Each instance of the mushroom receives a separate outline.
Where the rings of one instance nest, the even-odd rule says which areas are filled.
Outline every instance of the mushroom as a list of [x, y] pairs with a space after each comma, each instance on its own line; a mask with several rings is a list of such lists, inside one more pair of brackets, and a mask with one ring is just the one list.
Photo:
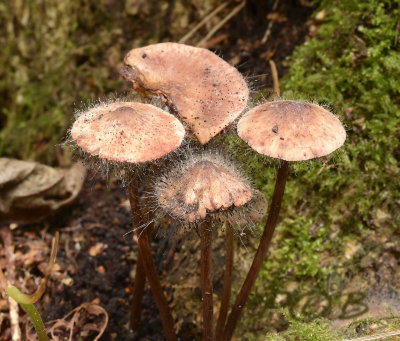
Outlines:
[[321, 157], [331, 153], [340, 147], [344, 142], [346, 138], [346, 133], [339, 119], [322, 107], [311, 103], [296, 101], [281, 100], [264, 104], [256, 107], [251, 110], [240, 120], [237, 128], [239, 136], [251, 146], [255, 150], [261, 154], [287, 161], [301, 161]]
[[168, 183], [164, 183], [164, 186], [158, 186], [157, 197], [160, 205], [164, 207], [173, 215], [181, 219], [190, 223], [203, 220], [210, 213], [224, 214], [230, 207], [240, 207], [252, 199], [252, 190], [234, 174], [225, 168], [206, 159], [195, 162], [185, 173], [180, 176], [168, 178]]
[[247, 85], [241, 74], [236, 69], [207, 49], [199, 48], [177, 43], [160, 43], [131, 50], [126, 56], [124, 60], [125, 65], [120, 71], [121, 76], [133, 83], [133, 88], [145, 95], [158, 94], [163, 96], [172, 110], [185, 122], [187, 126], [195, 135], [201, 144], [205, 144], [213, 137], [234, 121], [246, 107], [249, 93]]
[[79, 147], [88, 153], [99, 158], [120, 163], [142, 163], [158, 159], [166, 155], [180, 146], [185, 134], [184, 126], [172, 115], [152, 105], [133, 102], [117, 102], [96, 107], [79, 116], [71, 128], [71, 135]]
[[154, 195], [157, 202], [156, 205], [172, 217], [188, 224], [194, 225], [210, 217], [215, 221], [225, 222], [234, 225], [242, 225], [258, 221], [266, 210], [266, 203], [263, 195], [258, 191], [252, 188], [248, 181], [235, 166], [221, 155], [205, 151], [197, 155], [190, 155], [184, 162], [180, 162], [177, 167], [173, 168], [156, 182], [154, 186]]
[[[154, 192], [159, 206], [171, 216], [188, 223], [200, 226], [201, 234], [201, 283], [203, 303], [203, 340], [213, 340], [213, 308], [211, 270], [211, 246], [212, 234], [211, 221], [215, 220], [237, 224], [241, 221], [247, 222], [263, 216], [266, 210], [266, 203], [262, 194], [251, 187], [234, 168], [229, 166], [224, 158], [208, 153], [203, 153], [198, 156], [193, 157], [166, 175], [156, 183]], [[227, 250], [223, 294], [220, 313], [216, 330], [217, 339], [222, 331], [222, 327], [225, 322], [229, 304], [233, 254], [232, 250], [233, 236], [232, 228], [227, 228]], [[250, 216], [249, 221], [243, 218], [246, 213]]]
[[[121, 165], [138, 165], [161, 158], [179, 147], [183, 140], [185, 133], [184, 127], [174, 116], [152, 105], [132, 102], [117, 102], [100, 105], [89, 110], [78, 117], [71, 130], [71, 136], [78, 146], [91, 155], [107, 161], [111, 161]], [[164, 330], [167, 340], [176, 340], [172, 319], [156, 270], [149, 245], [148, 233], [143, 233], [138, 240], [139, 248], [138, 267], [143, 269], [148, 280], [160, 312]], [[141, 221], [139, 198], [136, 177], [132, 174], [127, 175], [133, 179], [128, 179], [128, 193], [134, 225], [140, 227]], [[135, 279], [134, 293], [141, 299], [140, 293], [144, 284], [144, 277]], [[140, 306], [140, 302], [132, 307]]]
[[233, 306], [225, 328], [222, 340], [230, 340], [239, 318], [265, 258], [276, 226], [286, 183], [290, 161], [301, 161], [325, 156], [331, 153], [343, 145], [346, 137], [345, 129], [336, 116], [318, 105], [297, 101], [278, 100], [260, 105], [252, 109], [241, 118], [237, 127], [238, 135], [254, 149], [261, 154], [280, 159], [281, 163], [278, 172], [274, 191], [269, 212], [262, 237], [258, 248], [247, 276]]

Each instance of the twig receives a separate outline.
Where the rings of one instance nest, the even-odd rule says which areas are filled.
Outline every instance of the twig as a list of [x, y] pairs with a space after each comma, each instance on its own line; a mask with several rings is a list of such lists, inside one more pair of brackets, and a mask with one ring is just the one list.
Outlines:
[[196, 45], [199, 47], [203, 47], [212, 36], [227, 22], [239, 12], [245, 5], [246, 1], [243, 1], [231, 11], [232, 12], [223, 19], [209, 31], [209, 33]]
[[275, 99], [279, 99], [280, 97], [280, 92], [279, 83], [278, 74], [275, 62], [271, 59], [270, 58], [269, 62], [273, 79], [273, 85], [274, 93], [277, 98]]
[[[270, 20], [269, 25], [268, 23], [267, 29], [261, 41], [262, 44], [265, 44], [267, 41], [271, 33], [274, 22], [273, 20]], [[275, 0], [274, 5], [273, 3], [272, 11], [276, 11], [278, 4], [279, 0]]]
[[213, 335], [213, 291], [211, 269], [211, 251], [212, 233], [211, 224], [208, 220], [201, 225], [201, 285], [203, 305], [203, 340], [208, 341], [214, 340]]
[[400, 329], [394, 331], [378, 334], [370, 336], [367, 336], [359, 338], [353, 339], [346, 339], [342, 341], [371, 341], [389, 337], [391, 336], [395, 336], [400, 335]]
[[221, 34], [210, 40], [204, 45], [203, 44], [203, 48], [209, 49], [223, 41], [229, 37], [229, 35], [227, 34]]
[[[10, 230], [8, 226], [4, 226], [0, 231], [1, 236], [3, 240], [5, 251], [7, 266], [7, 272], [8, 282], [13, 283], [15, 280], [15, 266], [13, 248], [13, 244], [12, 235]], [[10, 314], [10, 319], [12, 339], [13, 341], [17, 341], [21, 340], [21, 331], [19, 325], [19, 314], [18, 303], [9, 297], [8, 299]]]
[[10, 314], [9, 312], [11, 327], [12, 340], [15, 341], [20, 341], [21, 339], [21, 333], [19, 325], [19, 312], [18, 303], [10, 297], [9, 299], [8, 297], [9, 308]]
[[219, 6], [213, 11], [210, 13], [203, 19], [191, 30], [184, 36], [179, 40], [179, 43], [184, 43], [205, 24], [210, 20], [222, 10], [230, 3], [230, 1], [226, 1]]
[[225, 226], [227, 236], [226, 237], [226, 245], [225, 268], [223, 290], [221, 301], [221, 305], [218, 319], [215, 333], [216, 337], [216, 340], [220, 340], [223, 332], [229, 307], [231, 292], [232, 277], [233, 259], [233, 230], [231, 226]]

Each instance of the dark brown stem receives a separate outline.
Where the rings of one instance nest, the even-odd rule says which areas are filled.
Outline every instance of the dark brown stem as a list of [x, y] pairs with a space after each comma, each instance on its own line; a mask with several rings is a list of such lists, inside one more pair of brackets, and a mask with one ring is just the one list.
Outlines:
[[[146, 276], [148, 279], [149, 284], [157, 305], [160, 312], [162, 322], [165, 336], [167, 340], [175, 341], [177, 338], [175, 333], [173, 320], [169, 310], [168, 304], [160, 283], [151, 253], [150, 244], [148, 234], [140, 230], [138, 241], [139, 248], [139, 252], [141, 255], [142, 261]], [[132, 183], [129, 187], [128, 192], [134, 224], [134, 228], [138, 227], [135, 222], [135, 216], [141, 211], [137, 210], [136, 198], [138, 198], [137, 185]]]
[[201, 283], [203, 306], [203, 340], [212, 341], [213, 339], [213, 291], [211, 271], [211, 267], [212, 233], [211, 224], [208, 222], [203, 222], [201, 226]]
[[[141, 254], [139, 251], [137, 260], [135, 278], [134, 283], [132, 303], [131, 308], [130, 325], [130, 329], [134, 330], [138, 330], [139, 326], [141, 311], [142, 299], [144, 294], [145, 284], [146, 277]], [[129, 188], [129, 197], [130, 201], [132, 218], [134, 227], [140, 226], [142, 222], [142, 212], [140, 204], [140, 199], [138, 191], [138, 184], [136, 178], [133, 178]], [[139, 235], [137, 231], [133, 233]]]
[[278, 172], [275, 187], [269, 212], [262, 237], [258, 248], [249, 271], [242, 287], [236, 299], [224, 330], [224, 332], [222, 340], [227, 341], [231, 340], [233, 333], [246, 302], [259, 273], [262, 264], [266, 257], [269, 246], [276, 226], [283, 197], [286, 182], [288, 174], [288, 161], [282, 161]]
[[231, 294], [232, 274], [233, 264], [233, 231], [231, 226], [226, 226], [226, 233], [227, 237], [226, 244], [225, 268], [223, 288], [220, 311], [215, 332], [216, 340], [220, 340], [223, 332], [229, 307], [230, 300]]
[[135, 277], [133, 291], [133, 296], [131, 309], [130, 324], [130, 329], [136, 331], [139, 329], [139, 325], [140, 321], [142, 300], [144, 294], [145, 284], [145, 270], [143, 264], [142, 257], [140, 252], [138, 252], [138, 256], [137, 260]]

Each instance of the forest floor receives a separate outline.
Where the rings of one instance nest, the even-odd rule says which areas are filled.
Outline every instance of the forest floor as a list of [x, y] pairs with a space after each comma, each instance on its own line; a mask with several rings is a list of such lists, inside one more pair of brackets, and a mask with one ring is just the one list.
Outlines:
[[[0, 223], [0, 229], [7, 234], [11, 226], [12, 231], [17, 281], [26, 292], [33, 292], [44, 273], [49, 257], [51, 241], [56, 231], [60, 231], [60, 242], [55, 270], [49, 281], [45, 295], [36, 305], [45, 321], [61, 319], [74, 309], [86, 302], [104, 308], [108, 316], [108, 322], [101, 340], [163, 340], [162, 327], [158, 312], [150, 290], [147, 288], [144, 298], [140, 329], [136, 334], [128, 331], [129, 314], [137, 254], [137, 243], [129, 232], [132, 226], [125, 190], [117, 179], [109, 179], [99, 174], [89, 172], [81, 193], [73, 205], [47, 221], [38, 224], [21, 226]], [[239, 29], [240, 19], [233, 19], [229, 26], [229, 30], [223, 30], [214, 37], [215, 47], [211, 41], [209, 48], [218, 48], [219, 54], [246, 75], [254, 92], [267, 88], [267, 95], [272, 92], [272, 81], [268, 60], [273, 59], [277, 65], [279, 76], [285, 74], [286, 58], [292, 54], [294, 48], [316, 33], [321, 18], [311, 20], [309, 17], [313, 9], [304, 1], [298, 1], [295, 9], [286, 2], [279, 5], [262, 27], [257, 21]], [[174, 289], [168, 281], [170, 264], [181, 251], [179, 245], [171, 248], [169, 240], [155, 236], [151, 244], [157, 268], [163, 279], [163, 286], [172, 305], [174, 300]], [[105, 314], [97, 314], [86, 307], [80, 313], [73, 340], [92, 340], [106, 323]], [[198, 339], [200, 326], [192, 321], [181, 318], [179, 335], [182, 340]], [[0, 341], [11, 340], [10, 322], [0, 318]], [[393, 310], [400, 301], [396, 293], [386, 294], [388, 304]], [[267, 30], [269, 21], [273, 23], [267, 42], [261, 43], [261, 39]], [[1, 266], [6, 266], [3, 250], [0, 254], [2, 261]], [[20, 311], [21, 321], [26, 322], [28, 318]], [[378, 276], [379, 269], [374, 272], [367, 276]], [[1, 310], [6, 303], [0, 301]], [[342, 321], [337, 320], [337, 326], [342, 325]], [[383, 304], [376, 304], [378, 310]], [[198, 287], [194, 291], [198, 297]], [[200, 315], [200, 309], [196, 314]]]

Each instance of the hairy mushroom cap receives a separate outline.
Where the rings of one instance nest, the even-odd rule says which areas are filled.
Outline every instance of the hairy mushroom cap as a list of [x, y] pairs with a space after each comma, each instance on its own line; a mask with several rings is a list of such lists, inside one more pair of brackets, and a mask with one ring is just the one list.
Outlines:
[[159, 205], [172, 215], [189, 222], [194, 222], [205, 218], [209, 212], [217, 212], [244, 205], [252, 199], [253, 194], [251, 188], [247, 185], [236, 175], [228, 169], [207, 159], [203, 159], [196, 162], [187, 169], [182, 172], [178, 172], [170, 176], [165, 177], [160, 185], [156, 186], [156, 195]]
[[247, 85], [241, 74], [236, 69], [207, 49], [199, 48], [176, 43], [160, 43], [131, 50], [124, 59], [125, 66], [120, 70], [122, 77], [132, 82], [135, 90], [147, 93], [157, 93], [165, 97], [169, 104], [184, 121], [202, 145], [206, 143], [236, 119], [246, 107], [249, 93]]
[[296, 101], [281, 100], [263, 104], [252, 109], [241, 118], [237, 128], [239, 136], [255, 150], [262, 154], [288, 161], [301, 161], [324, 156], [329, 154], [342, 146], [346, 138], [346, 133], [342, 124], [338, 118], [325, 109], [317, 105], [304, 102]]
[[245, 225], [254, 224], [261, 220], [267, 212], [267, 202], [264, 196], [261, 192], [257, 190], [253, 190], [253, 195], [251, 200], [245, 204], [232, 210], [225, 211], [218, 215], [219, 220], [223, 222], [227, 222], [232, 225], [241, 226]]
[[88, 153], [111, 161], [137, 163], [155, 160], [166, 155], [180, 146], [183, 140], [185, 133], [184, 127], [174, 116], [152, 105], [132, 102], [117, 102], [99, 106], [92, 109], [79, 116], [73, 125], [71, 135], [79, 147]]

